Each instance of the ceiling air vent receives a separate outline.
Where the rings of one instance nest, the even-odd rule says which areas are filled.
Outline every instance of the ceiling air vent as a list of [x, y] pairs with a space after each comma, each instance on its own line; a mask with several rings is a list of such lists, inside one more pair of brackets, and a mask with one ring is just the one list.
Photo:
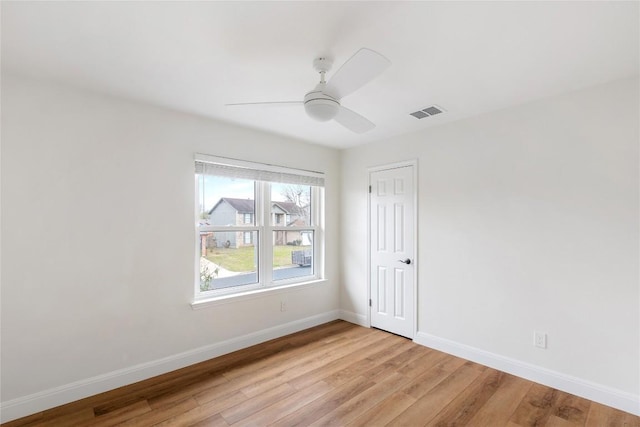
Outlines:
[[416, 117], [417, 119], [421, 119], [427, 117], [439, 114], [445, 111], [444, 110], [444, 109], [434, 105], [431, 106], [412, 113], [410, 113], [410, 115]]

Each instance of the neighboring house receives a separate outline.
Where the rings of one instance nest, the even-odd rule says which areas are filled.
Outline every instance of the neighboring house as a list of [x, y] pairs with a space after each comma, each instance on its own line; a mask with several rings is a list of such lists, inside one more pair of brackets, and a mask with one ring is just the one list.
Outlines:
[[[209, 212], [208, 224], [218, 226], [235, 226], [254, 223], [255, 214], [254, 209], [255, 205], [253, 199], [242, 199], [222, 197]], [[271, 223], [275, 226], [287, 227], [292, 226], [303, 226], [309, 223], [308, 209], [302, 208], [291, 202], [273, 202], [271, 212]], [[208, 241], [206, 246], [227, 247], [235, 248], [254, 245], [254, 234], [248, 230], [247, 232], [216, 232], [213, 241]], [[280, 230], [276, 232], [274, 243], [278, 245], [293, 244], [310, 244], [310, 238], [309, 233], [299, 231]]]
[[[271, 221], [274, 226], [304, 226], [310, 223], [307, 209], [302, 208], [292, 202], [273, 202], [271, 212]], [[283, 230], [275, 231], [274, 242], [277, 245], [281, 245], [297, 243], [300, 244], [310, 244], [307, 232]]]

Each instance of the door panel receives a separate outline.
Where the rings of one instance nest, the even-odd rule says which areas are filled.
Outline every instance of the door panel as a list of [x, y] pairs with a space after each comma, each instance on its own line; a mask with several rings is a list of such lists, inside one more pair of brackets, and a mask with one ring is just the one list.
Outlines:
[[371, 281], [370, 285], [371, 305], [371, 325], [412, 339], [414, 334], [415, 276], [414, 244], [415, 240], [414, 219], [415, 213], [414, 198], [413, 165], [372, 172], [370, 176], [372, 187], [370, 195], [370, 226], [371, 244], [370, 249]]
[[395, 269], [395, 276], [394, 283], [395, 293], [394, 297], [395, 301], [395, 309], [394, 316], [399, 319], [404, 319], [404, 314], [405, 286], [406, 286], [404, 278], [405, 278], [404, 270], [400, 269]]
[[382, 315], [387, 315], [386, 304], [387, 299], [386, 296], [386, 290], [387, 286], [386, 283], [387, 271], [386, 267], [378, 266], [377, 287], [377, 292], [378, 296], [377, 303], [377, 312]]

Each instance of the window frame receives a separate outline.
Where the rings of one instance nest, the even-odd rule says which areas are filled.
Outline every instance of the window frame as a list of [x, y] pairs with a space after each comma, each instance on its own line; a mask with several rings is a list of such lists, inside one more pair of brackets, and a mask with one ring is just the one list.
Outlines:
[[[281, 224], [271, 224], [271, 182], [276, 183], [281, 181], [270, 181], [254, 180], [254, 200], [255, 206], [252, 223], [233, 226], [199, 225], [199, 199], [201, 190], [197, 171], [195, 171], [195, 238], [196, 246], [195, 259], [194, 303], [238, 296], [243, 296], [251, 293], [313, 283], [324, 279], [324, 186], [303, 183], [311, 187], [311, 200], [310, 225], [288, 226]], [[252, 242], [257, 251], [257, 283], [204, 291], [200, 290], [200, 231], [223, 232], [255, 232], [256, 241]], [[288, 279], [273, 281], [273, 255], [274, 231], [313, 231], [313, 264], [312, 274]], [[196, 154], [194, 164], [198, 162], [234, 167], [294, 175], [317, 177], [324, 179], [324, 174], [318, 172], [218, 157], [200, 154]]]

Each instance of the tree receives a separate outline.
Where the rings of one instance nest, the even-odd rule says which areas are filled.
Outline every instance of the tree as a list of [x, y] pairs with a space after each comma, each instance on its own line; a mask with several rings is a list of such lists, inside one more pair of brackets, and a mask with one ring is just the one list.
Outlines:
[[294, 203], [299, 207], [303, 209], [308, 208], [310, 203], [311, 196], [310, 191], [310, 186], [288, 184], [283, 186], [281, 192], [281, 196], [285, 197], [286, 201]]
[[295, 215], [303, 219], [309, 225], [311, 196], [311, 186], [288, 184], [281, 187], [281, 195], [289, 202], [293, 203], [297, 206], [299, 211]]

